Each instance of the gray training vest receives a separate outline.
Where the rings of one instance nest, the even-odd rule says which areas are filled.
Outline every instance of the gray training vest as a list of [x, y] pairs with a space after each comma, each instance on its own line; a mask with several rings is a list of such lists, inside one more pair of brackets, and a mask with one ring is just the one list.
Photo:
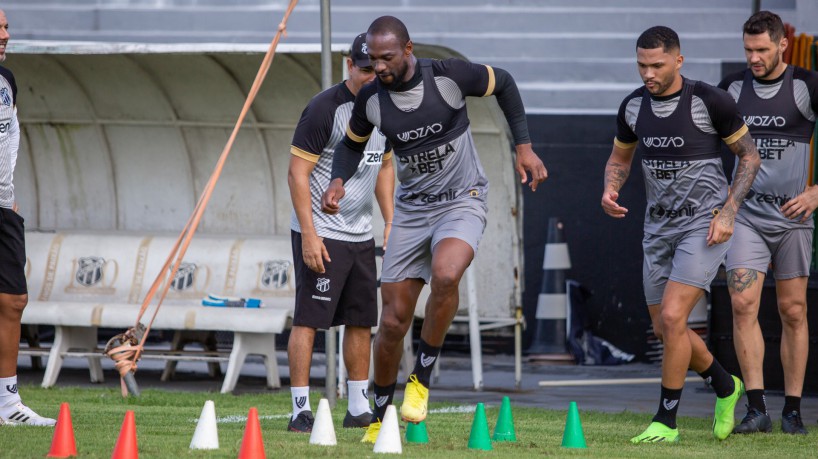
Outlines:
[[727, 195], [727, 184], [720, 160], [721, 138], [716, 134], [706, 134], [695, 126], [691, 113], [692, 98], [695, 81], [685, 79], [677, 107], [670, 116], [663, 118], [657, 117], [652, 111], [650, 93], [645, 88], [635, 128], [639, 141], [637, 149], [641, 154], [647, 197], [644, 231], [649, 234], [667, 234], [693, 230], [709, 226], [713, 209], [722, 207]]
[[400, 109], [394, 104], [388, 90], [378, 83], [378, 97], [381, 121], [379, 129], [391, 143], [396, 159], [397, 173], [400, 184], [396, 194], [396, 208], [411, 211], [421, 211], [470, 199], [477, 199], [481, 206], [485, 206], [488, 182], [483, 170], [471, 135], [466, 107], [456, 108], [450, 106], [439, 92], [433, 73], [431, 59], [418, 59], [423, 79], [423, 98], [416, 110], [408, 112]]
[[752, 71], [746, 71], [737, 103], [762, 158], [762, 166], [745, 198], [739, 217], [741, 221], [767, 231], [778, 231], [790, 228], [813, 228], [813, 218], [801, 223], [799, 218], [790, 220], [785, 217], [780, 209], [786, 202], [803, 192], [807, 184], [810, 152], [809, 145], [815, 123], [806, 118], [799, 109], [794, 98], [793, 77], [793, 67], [789, 64], [784, 73], [781, 86], [774, 97], [764, 100], [755, 93]]

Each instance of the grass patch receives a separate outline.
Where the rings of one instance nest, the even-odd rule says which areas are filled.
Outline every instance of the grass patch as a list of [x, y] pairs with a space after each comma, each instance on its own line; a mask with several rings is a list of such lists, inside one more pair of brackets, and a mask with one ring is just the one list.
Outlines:
[[[292, 410], [288, 391], [236, 396], [211, 393], [195, 393], [145, 390], [139, 399], [123, 399], [117, 391], [108, 389], [62, 388], [43, 389], [33, 386], [24, 386], [20, 388], [25, 402], [41, 414], [57, 418], [60, 401], [70, 402], [79, 458], [110, 458], [126, 410], [135, 410], [140, 458], [236, 458], [240, 447], [247, 412], [252, 405], [258, 408], [266, 452], [269, 457], [374, 457], [371, 445], [358, 443], [364, 431], [340, 428], [346, 409], [344, 400], [332, 412], [338, 443], [337, 447], [316, 447], [308, 444], [309, 436], [286, 432], [287, 419], [283, 416]], [[650, 415], [629, 413], [613, 414], [583, 411], [581, 401], [578, 402], [588, 450], [569, 450], [560, 447], [567, 412], [517, 407], [512, 404], [518, 441], [514, 443], [495, 443], [492, 452], [477, 452], [466, 449], [474, 413], [461, 411], [432, 413], [427, 420], [431, 443], [427, 445], [404, 444], [404, 455], [411, 457], [445, 458], [485, 456], [518, 458], [540, 456], [617, 458], [622, 457], [815, 457], [817, 433], [812, 432], [807, 436], [790, 436], [778, 432], [766, 435], [732, 436], [722, 443], [712, 438], [709, 419], [680, 418], [681, 443], [673, 445], [631, 445], [627, 440], [646, 427], [650, 420]], [[1, 427], [0, 432], [0, 457], [43, 458], [49, 450], [53, 429], [30, 427]], [[220, 449], [216, 451], [190, 451], [188, 447], [204, 401], [214, 399], [217, 412]], [[501, 400], [486, 400], [489, 428], [493, 431]], [[431, 403], [431, 410], [460, 405], [450, 403]], [[310, 401], [315, 411], [321, 395], [314, 392]]]

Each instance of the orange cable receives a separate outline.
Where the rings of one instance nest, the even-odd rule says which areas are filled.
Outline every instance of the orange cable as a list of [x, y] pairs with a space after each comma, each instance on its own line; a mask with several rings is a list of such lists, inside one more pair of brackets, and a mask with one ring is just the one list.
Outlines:
[[[291, 0], [282, 20], [279, 24], [277, 32], [261, 64], [236, 124], [191, 216], [176, 241], [168, 257], [153, 283], [143, 302], [134, 327], [121, 335], [123, 345], [107, 350], [107, 354], [115, 361], [115, 365], [122, 379], [129, 372], [136, 372], [136, 366], [153, 323], [164, 300], [198, 226], [243, 122], [271, 66], [277, 47], [282, 35], [286, 35], [286, 24], [298, 0]], [[137, 345], [135, 336], [140, 325], [140, 321], [160, 287], [163, 286], [155, 310]], [[123, 381], [123, 396], [127, 394]], [[166, 274], [170, 267], [170, 273]]]

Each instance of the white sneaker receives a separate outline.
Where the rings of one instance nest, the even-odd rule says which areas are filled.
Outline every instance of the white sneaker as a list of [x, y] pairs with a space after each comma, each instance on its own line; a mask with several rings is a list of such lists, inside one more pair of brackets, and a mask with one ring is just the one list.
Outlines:
[[19, 401], [11, 405], [0, 408], [0, 425], [20, 425], [43, 426], [54, 426], [57, 420], [49, 418], [42, 417]]

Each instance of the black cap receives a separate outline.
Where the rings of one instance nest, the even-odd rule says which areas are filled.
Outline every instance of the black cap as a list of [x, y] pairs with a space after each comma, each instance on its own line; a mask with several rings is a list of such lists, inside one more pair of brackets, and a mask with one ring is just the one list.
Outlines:
[[366, 33], [362, 33], [355, 38], [350, 49], [350, 57], [355, 65], [360, 68], [372, 67], [371, 65], [367, 51], [366, 38]]

